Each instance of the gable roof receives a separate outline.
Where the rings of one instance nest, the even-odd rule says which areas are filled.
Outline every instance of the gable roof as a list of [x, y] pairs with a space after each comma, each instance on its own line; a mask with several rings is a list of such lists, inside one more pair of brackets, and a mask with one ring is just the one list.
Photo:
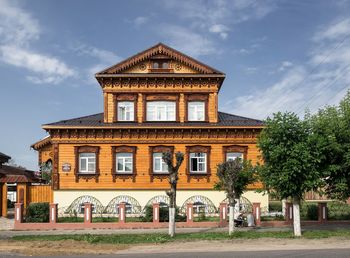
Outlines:
[[241, 127], [245, 128], [250, 127], [255, 127], [262, 128], [264, 125], [263, 121], [249, 118], [226, 113], [222, 112], [218, 112], [218, 123], [196, 122], [188, 122], [184, 123], [174, 122], [144, 122], [141, 124], [135, 122], [125, 123], [104, 123], [103, 113], [96, 114], [72, 119], [67, 120], [63, 120], [56, 122], [44, 125], [43, 126], [44, 129], [57, 128], [67, 128], [71, 127], [78, 128], [90, 128], [88, 127], [94, 128], [98, 127], [107, 128], [129, 128], [138, 127], [142, 128], [145, 127], [158, 128], [191, 127], [197, 128], [200, 127]]
[[29, 146], [35, 150], [38, 150], [43, 147], [49, 144], [51, 144], [51, 138], [49, 135], [40, 140], [32, 144], [33, 145]]
[[156, 55], [165, 55], [175, 60], [185, 64], [201, 73], [208, 74], [212, 74], [225, 75], [221, 72], [195, 59], [162, 43], [158, 43], [150, 48], [136, 54], [122, 61], [121, 62], [103, 70], [95, 74], [95, 77], [102, 77], [105, 75], [116, 74], [131, 67], [139, 63]]

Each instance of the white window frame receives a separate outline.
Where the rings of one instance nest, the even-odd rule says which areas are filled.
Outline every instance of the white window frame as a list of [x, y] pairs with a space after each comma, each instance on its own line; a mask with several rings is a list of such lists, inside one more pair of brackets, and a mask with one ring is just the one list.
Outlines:
[[[191, 101], [189, 102], [188, 103], [187, 112], [188, 121], [205, 121], [205, 102], [203, 101]], [[199, 112], [204, 112], [202, 113], [202, 117], [200, 120]], [[191, 112], [191, 107], [194, 107], [194, 112]], [[200, 110], [201, 109], [203, 110]]]
[[244, 157], [244, 154], [241, 152], [227, 152], [226, 155], [226, 161], [230, 161], [229, 160], [233, 161], [237, 158], [239, 158], [237, 157], [241, 158], [242, 161]]
[[[147, 104], [147, 110], [146, 114], [147, 118], [147, 121], [176, 121], [176, 102], [174, 101], [148, 101]], [[173, 117], [170, 117], [170, 108], [173, 109]], [[162, 113], [162, 108], [164, 111], [164, 113]], [[152, 113], [150, 113], [152, 109], [153, 109]]]
[[[125, 174], [132, 174], [133, 172], [133, 153], [127, 152], [119, 152], [121, 153], [116, 153], [116, 173]], [[121, 161], [123, 169], [121, 170], [118, 169], [119, 160]], [[130, 164], [131, 168], [131, 171], [127, 171], [126, 168], [126, 164]], [[130, 159], [131, 159], [131, 162], [125, 160]], [[125, 156], [122, 156], [123, 155]]]
[[[135, 110], [134, 102], [132, 101], [118, 101], [117, 106], [118, 121], [134, 121], [134, 108]], [[127, 115], [129, 114], [129, 119], [127, 119]], [[124, 110], [122, 109], [123, 107], [124, 109]]]
[[[207, 173], [207, 153], [203, 152], [191, 152], [189, 155], [189, 167], [190, 173], [195, 174], [203, 174]], [[197, 160], [197, 171], [193, 171], [192, 168], [192, 162], [193, 160]], [[204, 164], [204, 169], [203, 171], [199, 170], [199, 164]], [[202, 155], [203, 153], [203, 157], [201, 157], [195, 156], [199, 154]], [[198, 160], [203, 159], [204, 157], [204, 161], [200, 161]]]
[[[157, 174], [158, 173], [160, 174], [169, 173], [168, 167], [166, 163], [164, 161], [162, 157], [162, 153], [160, 152], [154, 152], [153, 155], [153, 173]], [[160, 160], [160, 169], [158, 170], [155, 169], [156, 160]]]
[[[96, 172], [96, 153], [90, 153], [86, 152], [84, 153], [79, 153], [79, 173], [95, 174]], [[85, 160], [86, 164], [86, 167], [83, 171], [82, 166], [82, 160]], [[89, 170], [89, 164], [93, 164], [94, 166], [94, 170]], [[85, 157], [84, 157], [85, 155], [89, 155]]]

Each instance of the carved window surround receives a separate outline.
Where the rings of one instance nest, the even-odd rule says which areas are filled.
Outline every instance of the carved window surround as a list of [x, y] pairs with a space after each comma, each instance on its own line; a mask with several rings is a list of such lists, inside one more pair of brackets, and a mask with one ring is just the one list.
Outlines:
[[154, 173], [153, 170], [153, 153], [159, 153], [170, 152], [173, 158], [174, 150], [174, 146], [169, 146], [159, 145], [157, 146], [150, 146], [149, 149], [149, 153], [150, 163], [149, 169], [150, 181], [153, 182], [154, 178], [158, 178], [162, 180], [162, 179], [167, 178], [169, 177], [169, 173]]
[[[179, 94], [144, 94], [143, 97], [143, 122], [157, 123], [162, 122], [160, 123], [174, 122], [178, 122], [180, 121], [179, 112]], [[175, 121], [147, 121], [147, 102], [151, 102], [149, 101], [174, 101], [175, 103], [175, 110], [176, 114]]]
[[[209, 95], [207, 94], [186, 94], [185, 97], [185, 122], [209, 122], [209, 113], [208, 111], [209, 107], [208, 103], [209, 101]], [[204, 106], [205, 106], [204, 110], [205, 116], [204, 121], [189, 121], [188, 118], [188, 103], [194, 101], [200, 101], [204, 102]]]
[[223, 146], [223, 162], [226, 162], [227, 153], [243, 153], [243, 156], [244, 160], [248, 160], [247, 159], [248, 146], [232, 145], [228, 145], [230, 146]]
[[[115, 94], [113, 95], [114, 101], [114, 111], [113, 122], [124, 123], [137, 122], [137, 110], [138, 112], [137, 103], [137, 94]], [[123, 102], [121, 101], [126, 101], [133, 102], [134, 104], [134, 120], [130, 121], [118, 121], [118, 102]]]
[[[113, 182], [116, 182], [116, 178], [121, 178], [123, 179], [132, 178], [132, 181], [135, 182], [136, 174], [137, 174], [136, 169], [136, 154], [137, 148], [136, 146], [132, 146], [123, 145], [119, 146], [112, 146], [112, 172]], [[117, 173], [116, 168], [116, 154], [119, 153], [132, 153], [132, 163], [133, 161], [132, 169], [132, 173]]]
[[[187, 182], [190, 182], [191, 178], [195, 178], [198, 180], [202, 178], [206, 178], [208, 183], [210, 180], [211, 173], [210, 160], [211, 146], [195, 145], [193, 146], [186, 146], [186, 168]], [[190, 173], [190, 153], [205, 153], [207, 154], [206, 161], [206, 173]]]
[[[98, 146], [91, 146], [85, 145], [87, 146], [76, 146], [74, 147], [75, 157], [75, 168], [74, 172], [76, 180], [74, 181], [79, 182], [80, 177], [86, 179], [86, 181], [89, 179], [95, 178], [95, 182], [98, 182], [98, 178], [100, 174], [99, 165], [99, 155], [100, 147]], [[95, 153], [95, 173], [79, 173], [79, 154], [82, 153]]]

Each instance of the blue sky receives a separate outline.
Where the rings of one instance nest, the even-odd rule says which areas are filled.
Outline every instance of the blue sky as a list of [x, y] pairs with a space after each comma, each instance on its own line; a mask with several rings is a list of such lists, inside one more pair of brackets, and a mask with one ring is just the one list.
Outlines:
[[46, 135], [41, 124], [102, 112], [103, 104], [101, 90], [93, 75], [99, 71], [155, 44], [161, 42], [186, 53], [226, 73], [226, 79], [219, 95], [219, 110], [230, 113], [262, 119], [276, 111], [294, 111], [301, 115], [307, 107], [313, 112], [324, 105], [338, 103], [350, 85], [350, 1], [307, 0], [294, 1], [234, 0], [187, 1], [171, 0], [133, 1], [67, 0], [54, 1], [44, 0], [20, 1], [0, 0], [0, 54], [1, 102], [0, 151], [12, 156], [16, 163], [36, 170], [37, 157], [35, 151], [30, 150], [30, 145]]

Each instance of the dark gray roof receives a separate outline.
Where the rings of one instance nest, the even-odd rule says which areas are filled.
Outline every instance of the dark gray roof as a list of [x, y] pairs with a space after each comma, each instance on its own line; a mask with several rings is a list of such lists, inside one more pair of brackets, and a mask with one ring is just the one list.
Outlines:
[[226, 113], [222, 112], [218, 112], [219, 123], [193, 122], [188, 122], [184, 123], [174, 122], [146, 122], [142, 123], [132, 122], [105, 123], [103, 121], [103, 113], [101, 113], [67, 120], [63, 120], [56, 122], [44, 125], [44, 128], [47, 128], [51, 126], [56, 127], [101, 127], [131, 127], [135, 126], [140, 127], [146, 126], [144, 127], [175, 127], [179, 126], [184, 127], [199, 127], [203, 126], [208, 127], [225, 126], [250, 127], [258, 127], [263, 126], [263, 121], [249, 118]]

